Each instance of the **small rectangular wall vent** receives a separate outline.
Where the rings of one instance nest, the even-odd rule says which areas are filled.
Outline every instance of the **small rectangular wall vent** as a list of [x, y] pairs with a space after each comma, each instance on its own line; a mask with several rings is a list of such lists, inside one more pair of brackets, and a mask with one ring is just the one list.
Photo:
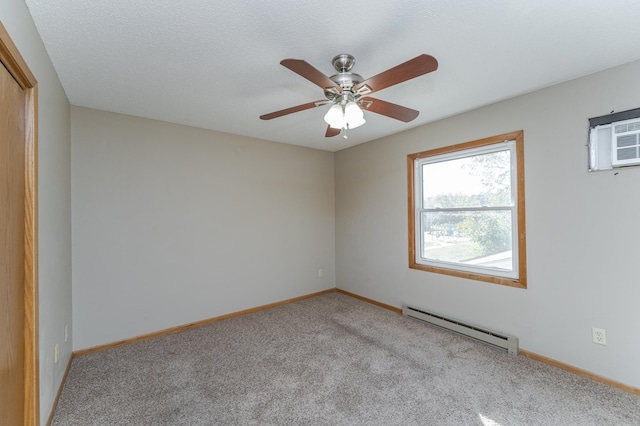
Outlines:
[[509, 352], [509, 354], [518, 355], [518, 338], [511, 336], [484, 329], [473, 325], [465, 324], [454, 319], [446, 318], [439, 315], [427, 312], [419, 308], [403, 305], [403, 315], [412, 318], [417, 319], [474, 339]]

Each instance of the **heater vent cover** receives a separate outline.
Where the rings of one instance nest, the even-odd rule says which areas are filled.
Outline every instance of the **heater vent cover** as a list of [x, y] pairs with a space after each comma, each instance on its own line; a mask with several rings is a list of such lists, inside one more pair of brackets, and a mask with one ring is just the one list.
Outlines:
[[403, 315], [412, 318], [417, 319], [454, 332], [474, 339], [481, 342], [506, 351], [514, 355], [518, 355], [518, 338], [508, 335], [489, 330], [473, 325], [463, 323], [459, 321], [436, 314], [428, 312], [422, 309], [410, 306], [403, 305]]

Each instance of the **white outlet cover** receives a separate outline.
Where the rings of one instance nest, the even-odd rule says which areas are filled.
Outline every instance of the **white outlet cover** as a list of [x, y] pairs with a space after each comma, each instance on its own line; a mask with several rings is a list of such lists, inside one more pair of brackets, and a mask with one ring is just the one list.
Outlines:
[[596, 328], [592, 328], [592, 336], [593, 342], [597, 344], [606, 345], [606, 332], [604, 329]]

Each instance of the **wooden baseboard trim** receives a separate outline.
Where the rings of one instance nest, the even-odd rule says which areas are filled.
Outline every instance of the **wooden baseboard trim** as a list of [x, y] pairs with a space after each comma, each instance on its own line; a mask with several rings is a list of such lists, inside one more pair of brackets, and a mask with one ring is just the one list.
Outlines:
[[60, 397], [68, 376], [73, 359], [75, 355], [72, 354], [69, 359], [64, 374], [53, 402], [51, 410], [46, 423], [47, 426], [50, 426], [54, 416], [58, 403]]
[[125, 345], [166, 335], [209, 324], [216, 322], [241, 316], [273, 308], [329, 293], [336, 292], [335, 288], [325, 290], [269, 304], [259, 306], [243, 310], [182, 325], [118, 341], [102, 345], [79, 350], [73, 352], [73, 357], [81, 356]]
[[622, 390], [640, 396], [640, 389], [607, 378], [573, 366], [526, 350], [520, 349], [518, 354], [528, 358], [553, 366], [572, 373]]
[[402, 314], [402, 309], [386, 304], [379, 302], [375, 300], [364, 297], [357, 294], [353, 293], [337, 288], [336, 287], [335, 291], [357, 299], [364, 301], [377, 306], [381, 307], [399, 314]]

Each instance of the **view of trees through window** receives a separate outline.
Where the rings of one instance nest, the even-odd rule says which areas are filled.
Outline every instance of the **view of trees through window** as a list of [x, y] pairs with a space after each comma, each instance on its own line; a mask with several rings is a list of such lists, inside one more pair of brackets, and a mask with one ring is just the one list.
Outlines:
[[502, 150], [470, 156], [422, 164], [422, 185], [423, 205], [420, 213], [421, 219], [421, 257], [428, 260], [460, 263], [508, 270], [512, 270], [512, 209], [514, 205], [514, 197], [512, 191], [511, 160], [511, 150], [502, 148]]

